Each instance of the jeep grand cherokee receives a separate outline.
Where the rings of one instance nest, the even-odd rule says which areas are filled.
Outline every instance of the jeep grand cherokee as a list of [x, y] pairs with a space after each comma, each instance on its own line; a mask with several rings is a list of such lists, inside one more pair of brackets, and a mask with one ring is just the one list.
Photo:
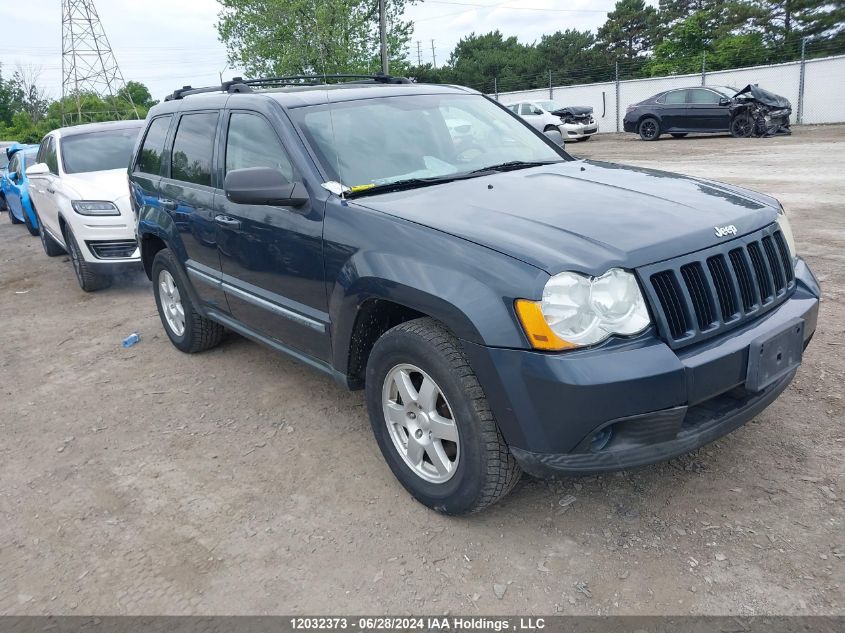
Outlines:
[[480, 510], [507, 494], [523, 470], [534, 474], [587, 473], [640, 466], [686, 453], [739, 427], [766, 408], [790, 384], [816, 326], [820, 288], [806, 264], [797, 256], [787, 216], [776, 199], [734, 186], [658, 171], [576, 159], [493, 100], [465, 88], [418, 84], [381, 76], [331, 84], [299, 78], [234, 81], [213, 88], [180, 90], [150, 112], [129, 173], [143, 259], [165, 331], [177, 349], [193, 353], [215, 346], [228, 329], [288, 354], [331, 375], [348, 388], [363, 388], [376, 441], [393, 473], [415, 498], [438, 511], [454, 514]]

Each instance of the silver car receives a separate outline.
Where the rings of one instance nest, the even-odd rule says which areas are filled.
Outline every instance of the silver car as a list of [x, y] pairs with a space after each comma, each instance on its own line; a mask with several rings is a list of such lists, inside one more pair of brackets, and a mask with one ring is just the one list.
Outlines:
[[593, 108], [588, 106], [564, 106], [552, 100], [537, 100], [533, 101], [522, 101], [506, 105], [510, 110], [519, 115], [540, 132], [546, 132], [558, 128], [564, 140], [585, 141], [598, 132], [598, 125], [593, 116]]

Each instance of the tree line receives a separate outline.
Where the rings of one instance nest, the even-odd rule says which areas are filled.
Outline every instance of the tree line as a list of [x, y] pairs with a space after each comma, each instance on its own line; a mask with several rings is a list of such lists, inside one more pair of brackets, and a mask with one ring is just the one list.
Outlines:
[[[660, 0], [658, 7], [648, 5], [642, 0], [619, 0], [602, 25], [595, 31], [560, 28], [529, 44], [498, 31], [469, 35], [459, 40], [444, 65], [416, 64], [409, 46], [414, 24], [403, 19], [405, 6], [417, 0], [387, 0], [388, 44], [392, 74], [404, 74], [422, 81], [456, 83], [491, 92], [495, 87], [503, 91], [547, 86], [551, 78], [555, 85], [613, 80], [618, 65], [621, 78], [645, 77], [701, 72], [703, 63], [708, 71], [794, 60], [800, 57], [802, 41], [808, 38], [810, 56], [845, 52], [845, 0]], [[309, 73], [371, 73], [379, 70], [377, 1], [371, 0], [220, 0], [222, 6], [218, 28], [220, 38], [227, 46], [231, 62], [245, 69], [249, 75], [285, 75]]]
[[82, 122], [96, 122], [113, 120], [119, 118], [135, 118], [135, 109], [141, 119], [145, 117], [148, 109], [157, 103], [143, 83], [131, 81], [112, 99], [91, 93], [80, 94], [78, 102], [75, 95], [56, 100], [49, 98], [39, 82], [38, 68], [19, 67], [8, 79], [4, 77], [2, 65], [0, 67], [0, 140], [13, 140], [26, 143], [36, 143], [50, 131], [63, 126], [63, 121]]

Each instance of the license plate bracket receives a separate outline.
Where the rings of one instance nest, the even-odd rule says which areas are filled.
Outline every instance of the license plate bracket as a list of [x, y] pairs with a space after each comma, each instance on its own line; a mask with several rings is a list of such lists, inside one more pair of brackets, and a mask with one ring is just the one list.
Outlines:
[[769, 333], [754, 340], [750, 343], [745, 388], [750, 391], [758, 392], [763, 390], [799, 366], [802, 360], [803, 350], [805, 320], [796, 317], [780, 330], [774, 333]]

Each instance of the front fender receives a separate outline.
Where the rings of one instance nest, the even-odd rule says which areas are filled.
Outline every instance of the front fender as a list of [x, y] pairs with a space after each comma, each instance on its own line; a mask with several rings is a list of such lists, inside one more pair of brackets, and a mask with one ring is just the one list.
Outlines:
[[331, 320], [334, 367], [345, 374], [352, 336], [360, 307], [371, 298], [389, 301], [429, 316], [441, 322], [461, 340], [490, 347], [527, 348], [529, 344], [517, 320], [513, 306], [516, 298], [534, 296], [548, 278], [548, 274], [523, 262], [476, 244], [418, 224], [369, 210], [359, 212], [351, 205], [336, 214], [328, 207], [325, 229], [326, 262]]

